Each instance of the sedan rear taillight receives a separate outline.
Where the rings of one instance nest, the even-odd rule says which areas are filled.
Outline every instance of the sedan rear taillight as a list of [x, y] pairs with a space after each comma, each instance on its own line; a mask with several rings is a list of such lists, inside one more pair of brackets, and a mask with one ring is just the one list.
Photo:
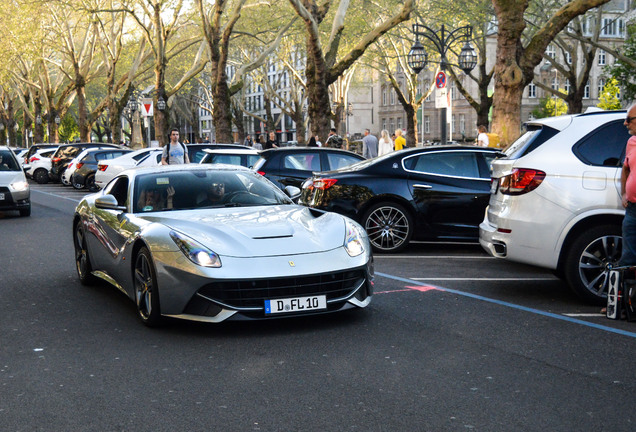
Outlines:
[[334, 185], [337, 181], [337, 179], [316, 179], [311, 181], [307, 181], [302, 187], [310, 190], [314, 189], [325, 190], [329, 188]]
[[108, 165], [106, 165], [98, 164], [98, 168], [97, 166], [98, 171], [105, 171], [108, 167]]
[[60, 162], [61, 160], [61, 158], [59, 157], [54, 157], [53, 159], [52, 157], [52, 162], [55, 163]]
[[30, 162], [34, 162], [39, 160], [39, 158], [35, 156], [33, 156], [32, 158], [31, 156]]
[[263, 171], [257, 171], [257, 173], [263, 176], [264, 176], [267, 174]]
[[499, 182], [499, 189], [502, 194], [511, 195], [519, 195], [527, 193], [537, 188], [545, 178], [546, 174], [545, 172], [538, 170], [522, 168], [514, 168], [511, 173], [501, 178]]
[[[76, 166], [76, 170], [78, 170], [85, 164], [83, 163], [77, 163]], [[72, 166], [72, 164], [70, 164], [68, 168], [71, 168]]]

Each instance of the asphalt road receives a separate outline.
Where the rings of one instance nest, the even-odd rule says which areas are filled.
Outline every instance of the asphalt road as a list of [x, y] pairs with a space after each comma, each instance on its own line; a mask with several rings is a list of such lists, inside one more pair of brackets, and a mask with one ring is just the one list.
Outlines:
[[33, 211], [30, 218], [0, 212], [0, 431], [568, 431], [636, 431], [636, 323], [607, 320], [593, 307], [579, 302], [551, 272], [491, 259], [476, 245], [438, 245], [419, 243], [397, 256], [376, 256], [376, 294], [368, 309], [322, 316], [261, 322], [232, 322], [216, 325], [171, 321], [161, 329], [149, 329], [138, 323], [132, 302], [108, 284], [89, 288], [81, 286], [75, 274], [71, 237], [71, 214], [82, 193], [56, 185], [32, 186]]

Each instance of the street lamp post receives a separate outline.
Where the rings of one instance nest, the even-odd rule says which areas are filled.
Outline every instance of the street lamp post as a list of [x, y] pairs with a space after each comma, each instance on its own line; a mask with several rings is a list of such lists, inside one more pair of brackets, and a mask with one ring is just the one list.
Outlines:
[[[462, 69], [465, 73], [469, 73], [476, 65], [477, 61], [477, 55], [469, 42], [472, 37], [472, 27], [468, 25], [460, 27], [452, 31], [448, 32], [443, 24], [439, 32], [434, 31], [430, 27], [420, 24], [414, 24], [412, 28], [413, 34], [417, 37], [408, 55], [408, 63], [412, 70], [417, 74], [423, 70], [428, 61], [428, 54], [419, 40], [420, 36], [425, 38], [431, 41], [440, 55], [440, 71], [445, 71], [447, 66], [457, 66]], [[464, 39], [464, 44], [458, 57], [458, 66], [448, 62], [446, 55], [450, 47], [460, 39]], [[447, 108], [441, 108], [441, 143], [445, 144], [447, 141]]]

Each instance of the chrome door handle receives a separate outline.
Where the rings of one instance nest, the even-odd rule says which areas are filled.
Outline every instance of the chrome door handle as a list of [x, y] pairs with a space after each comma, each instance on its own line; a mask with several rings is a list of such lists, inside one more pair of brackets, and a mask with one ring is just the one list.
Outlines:
[[431, 189], [432, 187], [431, 185], [421, 184], [414, 184], [413, 186], [414, 188]]

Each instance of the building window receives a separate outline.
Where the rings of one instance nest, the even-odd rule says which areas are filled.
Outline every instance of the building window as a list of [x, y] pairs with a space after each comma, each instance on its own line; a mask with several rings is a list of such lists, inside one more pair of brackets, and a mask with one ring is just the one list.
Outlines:
[[530, 83], [528, 86], [528, 97], [531, 98], [535, 98], [537, 97], [536, 92], [536, 86], [534, 83]]
[[572, 54], [570, 52], [566, 51], [565, 54], [565, 59], [566, 63], [571, 65], [572, 63]]
[[598, 96], [599, 98], [602, 92], [603, 92], [603, 88], [605, 87], [605, 79], [603, 78], [599, 78], [598, 81]]
[[428, 134], [430, 133], [430, 116], [424, 116], [424, 132]]
[[551, 88], [554, 90], [558, 90], [559, 86], [558, 77], [557, 78], [556, 76], [552, 78]]
[[598, 65], [606, 65], [606, 53], [604, 50], [600, 49], [599, 48], [598, 55]]
[[390, 93], [390, 103], [391, 105], [395, 105], [395, 99], [396, 94], [394, 90], [391, 90]]
[[589, 80], [584, 89], [583, 99], [589, 99], [590, 97], [590, 87]]
[[385, 106], [387, 105], [387, 92], [386, 88], [383, 88], [382, 93], [382, 105]]
[[546, 50], [546, 55], [551, 58], [554, 59], [555, 59], [556, 55], [556, 50], [554, 45], [553, 44], [549, 44]]
[[465, 116], [464, 114], [460, 114], [459, 121], [459, 130], [462, 135], [464, 135], [466, 130], [465, 127]]
[[386, 130], [386, 118], [383, 118], [382, 121], [382, 129], [385, 130]]
[[564, 88], [565, 92], [569, 94], [571, 87], [570, 82], [571, 81], [567, 80], [565, 82]]
[[392, 133], [395, 131], [394, 120], [395, 119], [391, 118], [389, 120], [389, 132]]
[[451, 119], [452, 125], [452, 129], [453, 133], [456, 133], [457, 131], [456, 115], [454, 114], [453, 114]]
[[397, 119], [397, 128], [399, 129], [403, 129], [402, 120], [402, 118], [400, 117], [398, 118]]

